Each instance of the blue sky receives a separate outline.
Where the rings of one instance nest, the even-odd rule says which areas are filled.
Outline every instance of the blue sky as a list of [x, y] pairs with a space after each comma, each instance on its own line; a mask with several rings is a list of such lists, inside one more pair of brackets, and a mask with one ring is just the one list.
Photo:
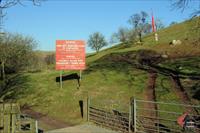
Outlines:
[[[109, 40], [112, 33], [117, 31], [118, 27], [128, 27], [130, 26], [127, 21], [131, 15], [139, 12], [143, 10], [151, 14], [151, 8], [154, 13], [154, 17], [162, 20], [165, 25], [169, 25], [173, 21], [181, 22], [189, 18], [189, 16], [193, 11], [195, 9], [188, 7], [183, 13], [179, 10], [172, 10], [171, 4], [171, 0], [47, 0], [41, 4], [43, 6], [32, 6], [29, 2], [24, 2], [25, 6], [18, 5], [11, 8], [4, 10], [7, 14], [4, 23], [4, 30], [9, 32], [20, 33], [26, 35], [32, 36], [38, 41], [38, 45], [37, 49], [42, 50], [51, 51], [55, 51], [55, 40], [61, 39], [68, 40], [83, 40], [87, 41], [89, 35], [94, 32], [98, 31], [105, 35], [106, 39]], [[91, 49], [87, 47], [87, 52], [91, 52]]]

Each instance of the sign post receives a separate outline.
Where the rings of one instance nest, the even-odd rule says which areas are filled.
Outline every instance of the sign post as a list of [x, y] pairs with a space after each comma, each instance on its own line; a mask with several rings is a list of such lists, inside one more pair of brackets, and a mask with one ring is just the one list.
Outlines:
[[82, 78], [82, 70], [80, 70], [80, 75], [79, 73], [80, 78], [80, 82]]
[[60, 87], [62, 90], [62, 69], [60, 72]]
[[80, 80], [81, 78], [81, 70], [84, 70], [85, 68], [85, 42], [81, 40], [56, 40], [56, 70], [60, 70], [60, 88], [62, 88], [62, 71], [65, 70], [80, 70]]

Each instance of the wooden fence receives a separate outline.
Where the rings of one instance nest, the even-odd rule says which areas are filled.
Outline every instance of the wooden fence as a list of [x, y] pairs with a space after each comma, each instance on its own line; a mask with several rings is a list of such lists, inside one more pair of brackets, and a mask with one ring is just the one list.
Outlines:
[[21, 114], [20, 111], [19, 105], [14, 103], [0, 103], [0, 133], [38, 133], [37, 125], [37, 121], [27, 116]]

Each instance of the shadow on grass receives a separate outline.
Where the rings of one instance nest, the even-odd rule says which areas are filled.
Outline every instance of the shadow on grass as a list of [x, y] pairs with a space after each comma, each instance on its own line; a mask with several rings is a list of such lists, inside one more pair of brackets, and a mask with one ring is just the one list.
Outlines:
[[200, 83], [198, 83], [193, 86], [192, 87], [193, 92], [194, 91], [192, 98], [197, 99], [195, 100], [200, 100]]
[[[77, 80], [78, 85], [80, 88], [80, 77], [77, 73], [73, 73], [68, 75], [63, 75], [62, 77], [62, 81], [73, 80]], [[56, 82], [60, 82], [60, 77], [56, 77]]]

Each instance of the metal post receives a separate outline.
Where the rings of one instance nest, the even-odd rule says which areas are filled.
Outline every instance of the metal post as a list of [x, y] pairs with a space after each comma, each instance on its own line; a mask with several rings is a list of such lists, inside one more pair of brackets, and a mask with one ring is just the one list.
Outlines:
[[159, 110], [158, 112], [159, 108], [159, 104], [157, 102], [155, 103], [157, 107], [156, 113], [157, 121], [157, 129], [158, 131], [156, 132], [160, 133], [160, 129], [159, 124], [160, 126], [159, 114]]
[[80, 82], [82, 78], [82, 71], [80, 69]]
[[[3, 9], [4, 8], [0, 7], [0, 40], [4, 39], [3, 38], [2, 34], [3, 35], [4, 34], [3, 31], [3, 19], [5, 15], [3, 13]], [[2, 68], [1, 72], [2, 76], [1, 74], [2, 77], [1, 77], [4, 83], [5, 83], [5, 61], [3, 60], [1, 60], [1, 70]]]
[[136, 110], [137, 112], [136, 107], [137, 109], [136, 103], [136, 99], [134, 97], [134, 132], [136, 133], [137, 132], [137, 128], [136, 125], [137, 127], [136, 121], [137, 123], [137, 117], [136, 114], [137, 116]]
[[60, 72], [60, 88], [62, 89], [63, 88], [62, 85], [62, 69]]
[[38, 121], [36, 119], [35, 124], [35, 131], [36, 129], [35, 133], [38, 133]]
[[87, 101], [87, 120], [89, 123], [89, 114], [90, 110], [89, 112], [90, 104], [90, 98], [88, 96]]
[[133, 117], [132, 118], [133, 115], [132, 104], [133, 106], [132, 101], [134, 99], [130, 98], [129, 111], [129, 133], [131, 132], [132, 119]]

